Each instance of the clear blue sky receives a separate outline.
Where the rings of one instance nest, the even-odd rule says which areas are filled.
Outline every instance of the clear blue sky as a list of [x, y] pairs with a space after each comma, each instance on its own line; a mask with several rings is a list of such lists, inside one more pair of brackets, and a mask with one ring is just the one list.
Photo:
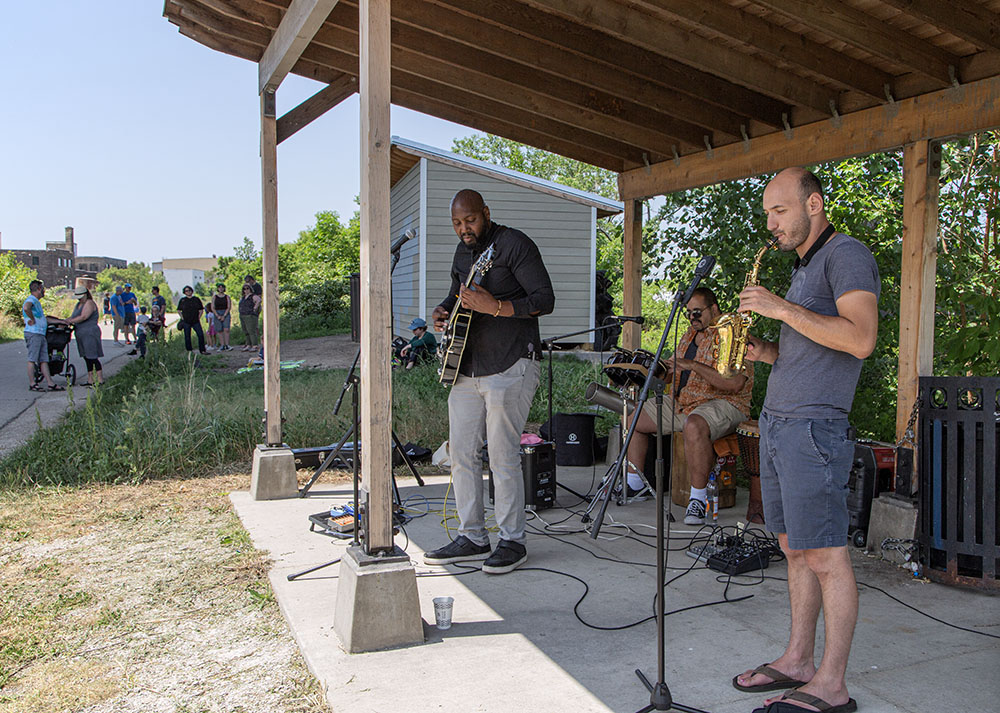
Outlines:
[[[0, 231], [3, 248], [42, 249], [46, 241], [62, 240], [64, 226], [74, 226], [79, 253], [153, 262], [162, 258], [227, 254], [248, 235], [259, 247], [261, 237], [259, 119], [256, 64], [211, 50], [183, 36], [162, 15], [163, 0], [131, 0], [19, 2], [0, 2], [0, 56], [7, 78], [0, 99]], [[282, 242], [293, 240], [319, 210], [334, 210], [346, 219], [353, 213], [359, 188], [359, 107], [355, 95], [279, 146], [279, 235]], [[475, 133], [469, 129], [394, 106], [391, 133], [447, 149], [454, 138]], [[277, 92], [279, 116], [321, 88], [320, 84], [291, 75]]]

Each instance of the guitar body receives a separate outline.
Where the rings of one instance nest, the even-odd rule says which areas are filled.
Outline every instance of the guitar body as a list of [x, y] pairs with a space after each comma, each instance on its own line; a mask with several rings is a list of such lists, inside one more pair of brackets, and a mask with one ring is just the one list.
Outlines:
[[[444, 335], [438, 349], [441, 364], [439, 368], [439, 382], [447, 386], [453, 385], [457, 380], [462, 359], [473, 315], [473, 311], [464, 307], [459, 299], [454, 308]], [[472, 267], [465, 286], [478, 285], [492, 265], [494, 248], [491, 244], [483, 253]]]

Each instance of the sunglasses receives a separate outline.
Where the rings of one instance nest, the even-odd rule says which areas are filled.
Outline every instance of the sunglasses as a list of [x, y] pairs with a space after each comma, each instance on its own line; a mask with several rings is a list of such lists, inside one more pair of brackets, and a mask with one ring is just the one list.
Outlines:
[[702, 309], [695, 309], [691, 310], [685, 310], [686, 315], [689, 320], [694, 319], [698, 319], [703, 314], [704, 310]]

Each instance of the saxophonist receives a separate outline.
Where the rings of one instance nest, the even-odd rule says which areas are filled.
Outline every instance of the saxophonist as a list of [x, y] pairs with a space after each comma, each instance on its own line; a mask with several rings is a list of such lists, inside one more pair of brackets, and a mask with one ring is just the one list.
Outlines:
[[[749, 417], [753, 377], [752, 369], [728, 377], [718, 374], [713, 353], [713, 335], [710, 329], [722, 315], [715, 293], [710, 288], [698, 287], [685, 307], [690, 326], [678, 343], [676, 358], [666, 359], [666, 365], [671, 372], [666, 379], [672, 385], [672, 394], [665, 394], [662, 415], [662, 433], [682, 432], [691, 489], [684, 522], [689, 525], [705, 524], [707, 489], [710, 472], [716, 460], [712, 442], [734, 432], [738, 425]], [[642, 488], [639, 470], [644, 463], [648, 446], [648, 438], [632, 438], [628, 450], [628, 486], [630, 496]], [[656, 402], [651, 398], [645, 403], [637, 425], [637, 433], [651, 434], [656, 432]]]
[[[854, 452], [853, 434], [848, 419], [863, 361], [874, 349], [877, 333], [877, 302], [881, 285], [874, 257], [866, 245], [836, 230], [826, 217], [822, 186], [814, 174], [799, 167], [781, 171], [767, 186], [762, 199], [768, 227], [781, 250], [797, 253], [789, 289], [783, 299], [760, 286], [748, 286], [741, 294], [739, 308], [781, 321], [779, 342], [770, 344], [751, 336], [747, 359], [773, 363], [759, 424], [761, 485], [767, 527], [776, 533], [787, 560], [791, 617], [790, 640], [781, 657], [733, 678], [735, 688], [752, 693], [794, 689], [764, 702], [768, 711], [824, 710], [830, 713], [849, 713], [858, 709], [846, 686], [845, 673], [858, 610], [858, 595], [847, 544], [849, 518], [847, 507], [848, 480]], [[825, 645], [820, 666], [815, 668], [815, 634], [820, 608], [824, 615]]]

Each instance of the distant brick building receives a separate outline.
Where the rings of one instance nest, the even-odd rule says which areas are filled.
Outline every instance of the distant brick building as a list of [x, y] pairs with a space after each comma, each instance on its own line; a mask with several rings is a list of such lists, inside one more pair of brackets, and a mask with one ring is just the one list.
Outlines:
[[74, 229], [66, 226], [64, 240], [60, 242], [46, 242], [45, 250], [0, 249], [0, 253], [11, 253], [22, 263], [36, 271], [39, 277], [47, 287], [63, 286], [73, 288], [78, 278], [95, 278], [97, 273], [109, 267], [127, 267], [127, 261], [119, 258], [101, 257], [76, 257], [77, 249], [74, 238]]

